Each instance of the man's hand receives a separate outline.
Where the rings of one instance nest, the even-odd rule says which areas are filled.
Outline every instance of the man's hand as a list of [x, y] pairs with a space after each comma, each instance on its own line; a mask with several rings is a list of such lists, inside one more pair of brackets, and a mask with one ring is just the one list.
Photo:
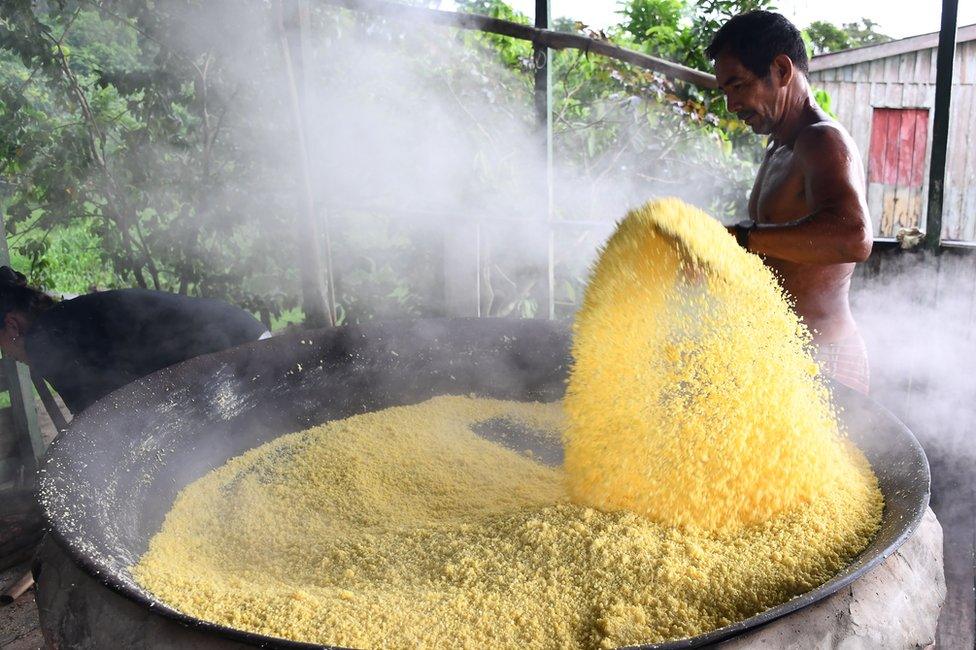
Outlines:
[[752, 219], [746, 219], [730, 226], [726, 226], [727, 231], [735, 238], [738, 245], [745, 250], [749, 250], [749, 240], [750, 234], [757, 228], [757, 224]]

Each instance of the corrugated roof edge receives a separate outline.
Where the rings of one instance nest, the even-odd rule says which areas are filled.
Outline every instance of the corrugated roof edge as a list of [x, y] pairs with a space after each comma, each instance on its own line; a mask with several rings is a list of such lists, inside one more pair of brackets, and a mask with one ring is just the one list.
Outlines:
[[[816, 56], [810, 61], [809, 68], [810, 72], [814, 72], [836, 68], [926, 49], [934, 48], [938, 46], [939, 31], [919, 35], [875, 45], [864, 46]], [[962, 26], [957, 29], [956, 44], [976, 40], [976, 24]]]

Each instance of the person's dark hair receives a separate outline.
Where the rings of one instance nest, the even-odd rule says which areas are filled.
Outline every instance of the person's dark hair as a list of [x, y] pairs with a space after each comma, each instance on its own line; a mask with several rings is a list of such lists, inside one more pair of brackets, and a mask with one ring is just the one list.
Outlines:
[[799, 30], [786, 18], [780, 14], [761, 10], [755, 10], [735, 16], [723, 25], [716, 33], [706, 51], [707, 56], [713, 61], [726, 51], [738, 58], [747, 69], [760, 78], [767, 78], [773, 58], [784, 53], [792, 60], [794, 66], [806, 74], [808, 73], [808, 59], [805, 45]]
[[20, 311], [32, 319], [36, 317], [55, 304], [55, 300], [42, 291], [28, 286], [24, 275], [7, 266], [0, 266], [0, 328], [3, 328], [3, 320], [10, 311]]

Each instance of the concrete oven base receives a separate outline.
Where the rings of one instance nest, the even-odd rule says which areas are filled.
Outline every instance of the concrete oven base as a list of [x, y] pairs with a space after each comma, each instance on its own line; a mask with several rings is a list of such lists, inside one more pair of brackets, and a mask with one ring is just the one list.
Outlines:
[[934, 646], [939, 615], [946, 598], [946, 585], [943, 567], [943, 530], [932, 510], [928, 508], [915, 534], [879, 566], [831, 597], [763, 627], [719, 645], [722, 650], [739, 650], [755, 648], [841, 648], [848, 650], [872, 648], [897, 649], [926, 648]]

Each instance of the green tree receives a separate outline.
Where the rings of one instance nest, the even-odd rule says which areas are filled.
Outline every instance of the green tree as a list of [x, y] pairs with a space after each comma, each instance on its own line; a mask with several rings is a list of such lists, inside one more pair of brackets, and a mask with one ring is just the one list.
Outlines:
[[[752, 10], [776, 10], [773, 0], [698, 0], [694, 1], [670, 0], [629, 0], [621, 3], [620, 12], [623, 18], [619, 28], [636, 46], [650, 54], [671, 60], [701, 70], [710, 70], [712, 65], [705, 52], [716, 31], [733, 16]], [[716, 116], [720, 128], [734, 144], [748, 146], [753, 140], [751, 130], [726, 109], [723, 96], [720, 91], [705, 91], [687, 85], [678, 89], [682, 96], [702, 104], [706, 111]]]
[[[38, 5], [27, 0], [13, 0], [0, 7], [0, 47], [5, 54], [0, 69], [11, 82], [2, 84], [2, 128], [6, 155], [2, 174], [12, 192], [5, 205], [10, 229], [51, 231], [83, 220], [100, 243], [103, 259], [113, 271], [116, 284], [224, 297], [268, 316], [288, 304], [289, 243], [269, 234], [287, 232], [293, 207], [277, 199], [264, 203], [261, 194], [247, 195], [227, 191], [230, 179], [237, 183], [279, 171], [277, 179], [287, 186], [288, 164], [258, 165], [252, 151], [240, 151], [241, 138], [226, 139], [227, 129], [247, 129], [254, 143], [281, 136], [253, 124], [234, 124], [233, 102], [255, 100], [255, 89], [242, 88], [226, 68], [232, 54], [219, 44], [232, 42], [230, 33], [212, 35], [215, 45], [200, 47], [203, 39], [173, 42], [171, 34], [186, 32], [176, 25], [186, 8], [180, 2], [150, 7], [144, 2], [115, 2], [94, 11], [89, 3]], [[49, 238], [26, 238], [18, 250], [34, 262], [34, 280], [43, 282]], [[276, 277], [274, 291], [261, 288], [261, 277]]]
[[860, 22], [844, 23], [843, 28], [850, 38], [852, 47], [858, 47], [883, 43], [893, 39], [889, 36], [876, 31], [877, 23], [867, 18], [862, 18]]
[[847, 49], [851, 47], [850, 36], [841, 28], [827, 21], [815, 21], [809, 25], [805, 31], [808, 37], [814, 54], [819, 54]]
[[712, 64], [704, 53], [714, 34], [726, 21], [738, 14], [755, 10], [775, 10], [774, 0], [628, 0], [621, 3], [620, 14], [624, 17], [620, 27], [648, 52], [676, 61], [697, 69], [708, 70]]
[[878, 24], [867, 18], [862, 18], [859, 22], [845, 23], [839, 26], [827, 21], [815, 21], [809, 25], [805, 31], [810, 41], [814, 54], [821, 54], [859, 47], [878, 44], [890, 41], [891, 37], [877, 31]]

